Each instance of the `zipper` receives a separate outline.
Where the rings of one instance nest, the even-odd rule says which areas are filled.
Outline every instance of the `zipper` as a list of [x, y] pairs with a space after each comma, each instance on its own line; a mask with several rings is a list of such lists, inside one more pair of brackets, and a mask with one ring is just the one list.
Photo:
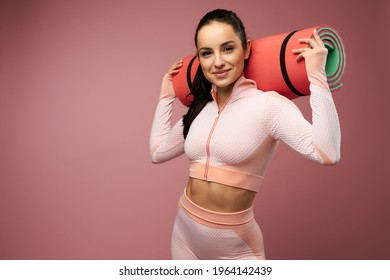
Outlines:
[[210, 143], [212, 135], [217, 124], [220, 116], [220, 112], [218, 112], [218, 114], [214, 121], [214, 123], [210, 131], [206, 144], [206, 159], [207, 157], [206, 163], [204, 175], [204, 177], [207, 181], [208, 177], [208, 173], [210, 161]]
[[[206, 144], [206, 163], [204, 175], [204, 178], [207, 182], [208, 178], [208, 174], [210, 162], [210, 144], [212, 136], [216, 127], [221, 114], [224, 109], [230, 100], [232, 95], [230, 95], [221, 109], [221, 110], [218, 111], [218, 114], [214, 121], [213, 125], [210, 131]], [[218, 108], [218, 103], [216, 98], [216, 103]]]

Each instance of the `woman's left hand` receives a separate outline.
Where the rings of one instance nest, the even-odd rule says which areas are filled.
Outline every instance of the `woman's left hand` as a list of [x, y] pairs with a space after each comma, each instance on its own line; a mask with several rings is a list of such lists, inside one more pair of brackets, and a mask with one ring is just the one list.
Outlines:
[[307, 47], [298, 48], [292, 50], [293, 53], [298, 54], [296, 60], [299, 61], [304, 58], [308, 77], [310, 83], [320, 86], [324, 88], [329, 89], [329, 87], [327, 83], [327, 79], [325, 69], [326, 61], [328, 50], [325, 46], [318, 34], [317, 30], [313, 29], [313, 38], [303, 38], [299, 39], [299, 42], [308, 44]]

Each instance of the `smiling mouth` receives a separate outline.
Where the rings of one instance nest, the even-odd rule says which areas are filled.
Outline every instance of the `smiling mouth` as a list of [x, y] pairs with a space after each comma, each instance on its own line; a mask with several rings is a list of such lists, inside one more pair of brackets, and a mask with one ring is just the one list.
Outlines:
[[223, 77], [227, 75], [227, 74], [230, 70], [231, 69], [227, 69], [222, 71], [217, 71], [213, 72], [214, 75], [218, 77]]

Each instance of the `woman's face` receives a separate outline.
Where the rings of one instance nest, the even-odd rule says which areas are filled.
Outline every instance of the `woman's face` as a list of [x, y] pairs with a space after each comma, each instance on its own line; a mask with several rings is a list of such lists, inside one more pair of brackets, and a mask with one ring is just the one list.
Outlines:
[[240, 38], [238, 37], [230, 24], [216, 22], [212, 22], [211, 24], [203, 26], [198, 32], [197, 39], [197, 46], [200, 64], [205, 77], [209, 81], [217, 87], [218, 92], [222, 91], [230, 93], [236, 80], [243, 74], [244, 66], [244, 61], [249, 57], [250, 47], [250, 41], [248, 40], [247, 50], [244, 52]]

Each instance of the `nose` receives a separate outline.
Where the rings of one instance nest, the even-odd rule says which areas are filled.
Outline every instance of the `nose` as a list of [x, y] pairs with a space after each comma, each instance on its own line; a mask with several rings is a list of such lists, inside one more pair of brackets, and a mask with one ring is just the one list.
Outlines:
[[214, 66], [217, 68], [222, 68], [225, 64], [224, 60], [223, 59], [222, 55], [217, 53], [218, 54], [215, 54]]

